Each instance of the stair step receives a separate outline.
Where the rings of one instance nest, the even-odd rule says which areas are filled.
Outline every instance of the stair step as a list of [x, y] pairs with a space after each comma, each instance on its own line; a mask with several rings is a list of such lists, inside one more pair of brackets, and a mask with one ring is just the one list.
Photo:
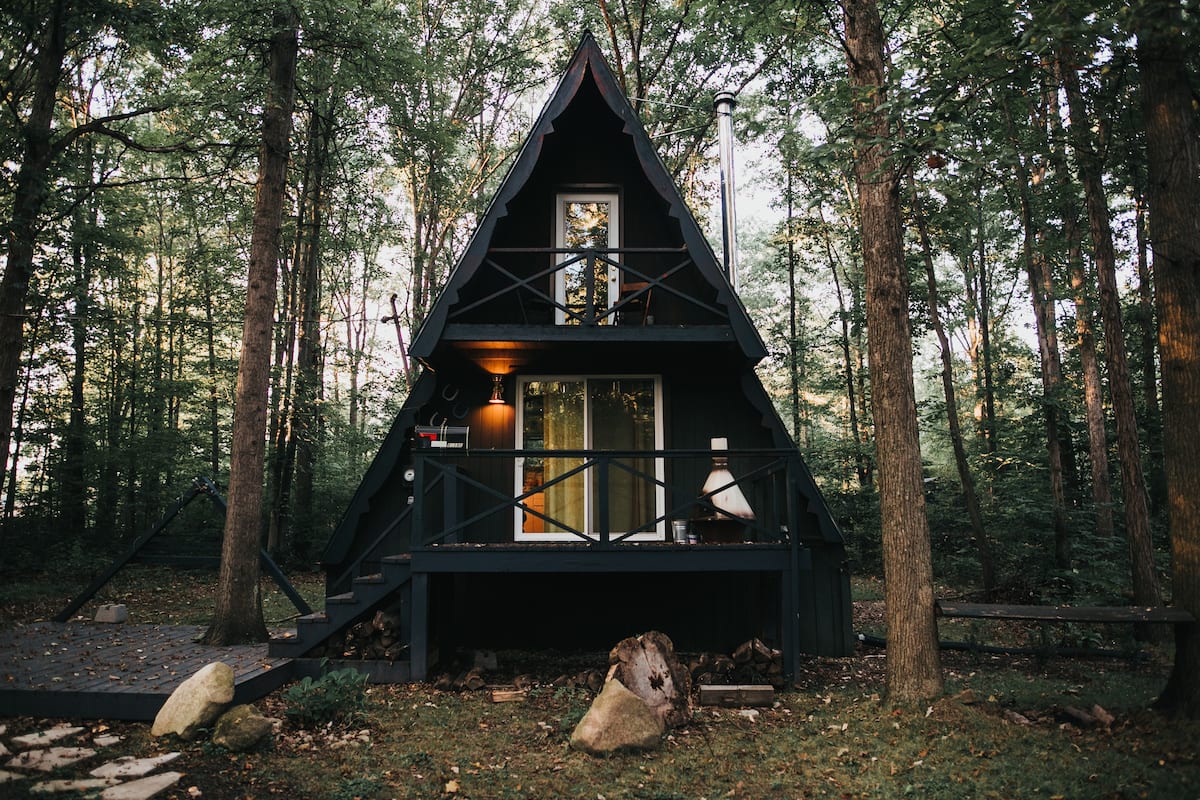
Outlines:
[[335, 604], [352, 604], [356, 602], [356, 598], [354, 592], [347, 592], [341, 594], [329, 596], [325, 598], [326, 605]]
[[411, 553], [403, 553], [386, 556], [381, 559], [381, 562], [385, 564], [407, 564], [411, 563]]
[[385, 581], [385, 576], [381, 573], [375, 573], [367, 575], [359, 576], [353, 579], [352, 583], [359, 585], [372, 585], [383, 584]]
[[324, 612], [316, 612], [296, 618], [299, 626], [300, 623], [309, 624], [325, 624], [329, 622], [329, 616]]

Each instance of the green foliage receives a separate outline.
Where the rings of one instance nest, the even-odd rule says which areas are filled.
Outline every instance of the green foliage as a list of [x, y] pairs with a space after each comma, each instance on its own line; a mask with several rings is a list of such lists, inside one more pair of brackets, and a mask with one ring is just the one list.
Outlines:
[[366, 699], [367, 676], [352, 667], [338, 670], [326, 671], [316, 679], [306, 676], [284, 692], [283, 698], [287, 706], [285, 714], [302, 724], [321, 724], [333, 722], [349, 722], [364, 710]]
[[366, 776], [344, 777], [337, 782], [328, 795], [328, 800], [363, 800], [363, 798], [376, 797], [386, 786], [381, 780]]

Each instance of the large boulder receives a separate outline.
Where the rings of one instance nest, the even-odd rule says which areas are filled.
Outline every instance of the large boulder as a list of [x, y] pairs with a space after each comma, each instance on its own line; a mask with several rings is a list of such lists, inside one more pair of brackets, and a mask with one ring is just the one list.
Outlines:
[[173, 733], [186, 740], [192, 740], [200, 731], [212, 724], [234, 697], [234, 672], [230, 666], [222, 662], [214, 662], [205, 666], [178, 686], [157, 714], [151, 732], [152, 737]]
[[610, 669], [608, 675], [609, 680], [616, 679], [646, 703], [660, 719], [665, 729], [685, 725], [690, 721], [690, 695], [691, 683], [689, 671], [676, 657], [671, 639], [659, 631], [650, 631], [638, 636], [624, 639], [613, 648], [609, 656]]
[[253, 706], [243, 704], [235, 706], [220, 716], [216, 723], [212, 739], [213, 743], [234, 752], [243, 752], [255, 749], [273, 730], [273, 721], [259, 713]]
[[659, 747], [664, 729], [661, 719], [641, 698], [631, 692], [618, 680], [609, 680], [572, 733], [570, 744], [573, 748], [595, 755], [601, 755], [624, 749], [641, 750]]

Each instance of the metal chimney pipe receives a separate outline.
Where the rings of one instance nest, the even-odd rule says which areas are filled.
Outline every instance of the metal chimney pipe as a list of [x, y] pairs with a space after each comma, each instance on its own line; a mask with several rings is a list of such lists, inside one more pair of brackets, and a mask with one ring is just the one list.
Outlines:
[[736, 224], [735, 185], [733, 149], [733, 112], [736, 102], [734, 94], [728, 91], [721, 91], [714, 97], [714, 107], [717, 116], [720, 158], [720, 170], [723, 250], [724, 267], [728, 278], [733, 288], [737, 289], [737, 247]]

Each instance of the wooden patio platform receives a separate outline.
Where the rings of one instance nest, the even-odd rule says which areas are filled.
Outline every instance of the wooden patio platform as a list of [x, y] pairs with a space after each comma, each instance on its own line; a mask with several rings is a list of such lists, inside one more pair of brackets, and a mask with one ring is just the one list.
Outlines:
[[228, 664], [235, 672], [235, 703], [251, 702], [273, 691], [292, 677], [292, 660], [268, 656], [267, 643], [225, 647], [205, 646], [196, 641], [203, 631], [199, 626], [38, 622], [0, 630], [0, 716], [20, 716], [152, 720], [173, 690], [204, 665], [218, 660]]

